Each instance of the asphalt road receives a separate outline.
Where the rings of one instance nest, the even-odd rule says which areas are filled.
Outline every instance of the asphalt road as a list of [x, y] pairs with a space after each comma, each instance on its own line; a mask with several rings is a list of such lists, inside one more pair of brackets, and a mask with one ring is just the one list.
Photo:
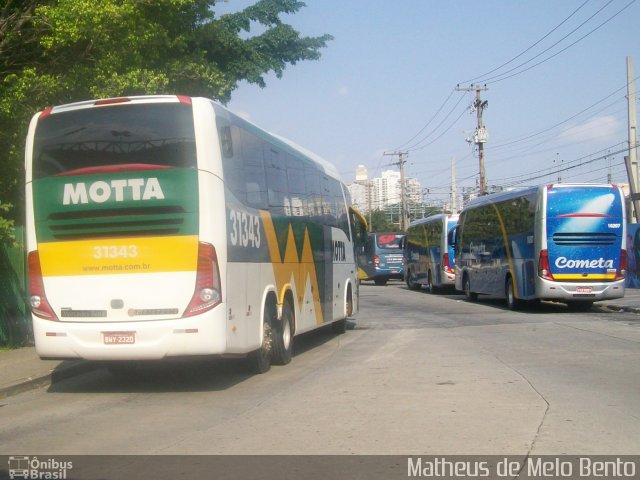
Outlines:
[[248, 375], [235, 360], [209, 360], [146, 366], [136, 378], [119, 379], [102, 369], [3, 400], [0, 410], [0, 454], [194, 454], [384, 454], [397, 455], [464, 454], [537, 455], [640, 454], [640, 315], [594, 310], [586, 313], [571, 313], [562, 305], [544, 303], [532, 310], [511, 313], [497, 300], [468, 303], [460, 295], [408, 291], [402, 283], [391, 283], [384, 288], [365, 283], [361, 288], [361, 311], [344, 336], [322, 331], [296, 337], [293, 362], [262, 375]]

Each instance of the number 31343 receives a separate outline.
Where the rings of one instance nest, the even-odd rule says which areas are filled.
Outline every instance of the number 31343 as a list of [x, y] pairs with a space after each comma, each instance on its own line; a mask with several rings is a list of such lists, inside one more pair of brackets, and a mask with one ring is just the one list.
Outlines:
[[235, 210], [230, 210], [229, 219], [231, 223], [230, 228], [230, 240], [232, 245], [246, 247], [259, 248], [261, 243], [260, 226], [260, 221], [258, 216]]

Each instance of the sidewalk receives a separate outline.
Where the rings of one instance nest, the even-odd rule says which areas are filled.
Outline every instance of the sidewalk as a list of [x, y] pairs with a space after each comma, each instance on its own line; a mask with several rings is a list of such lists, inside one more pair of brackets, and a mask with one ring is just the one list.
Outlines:
[[[99, 363], [80, 360], [41, 360], [37, 355], [34, 347], [24, 347], [14, 350], [0, 351], [0, 399], [32, 389], [47, 386], [57, 381], [87, 372], [99, 367]], [[614, 312], [628, 312], [640, 314], [640, 289], [627, 289], [624, 298], [597, 302], [596, 307], [605, 308]]]

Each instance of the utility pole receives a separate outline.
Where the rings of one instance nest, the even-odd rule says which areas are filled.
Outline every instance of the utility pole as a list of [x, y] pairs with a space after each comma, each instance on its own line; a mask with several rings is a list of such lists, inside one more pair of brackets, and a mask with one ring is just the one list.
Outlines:
[[405, 158], [408, 154], [408, 152], [385, 152], [384, 155], [387, 156], [398, 156], [398, 162], [391, 165], [399, 165], [400, 177], [401, 201], [401, 207], [400, 226], [402, 231], [406, 231], [408, 227], [409, 222], [406, 201], [406, 185], [404, 173], [404, 165], [406, 162]]
[[461, 91], [476, 91], [476, 97], [473, 106], [476, 112], [477, 120], [477, 127], [472, 142], [476, 144], [478, 148], [479, 161], [480, 195], [484, 195], [487, 193], [486, 188], [486, 182], [484, 160], [484, 145], [487, 141], [487, 132], [483, 122], [483, 112], [488, 106], [488, 101], [484, 100], [483, 102], [481, 99], [480, 92], [488, 90], [486, 85], [483, 86], [473, 85], [464, 88], [457, 85], [456, 90]]
[[451, 207], [452, 213], [456, 213], [457, 209], [457, 192], [456, 179], [455, 162], [455, 158], [453, 155], [451, 158], [451, 197], [452, 195], [451, 203]]
[[635, 219], [635, 223], [640, 223], [640, 196], [638, 192], [639, 181], [637, 147], [638, 147], [637, 136], [637, 120], [634, 78], [634, 72], [632, 59], [629, 55], [627, 58], [627, 90], [628, 112], [628, 140], [629, 146], [628, 155], [624, 157], [629, 181], [631, 201], [632, 201]]

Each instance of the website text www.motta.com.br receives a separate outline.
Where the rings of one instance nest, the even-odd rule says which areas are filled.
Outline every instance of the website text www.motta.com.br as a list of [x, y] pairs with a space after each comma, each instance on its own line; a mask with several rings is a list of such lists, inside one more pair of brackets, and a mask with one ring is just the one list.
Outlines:
[[125, 272], [148, 271], [151, 269], [151, 265], [146, 263], [140, 263], [138, 264], [117, 264], [94, 266], [96, 265], [82, 267], [83, 272], [90, 273], [102, 273]]

